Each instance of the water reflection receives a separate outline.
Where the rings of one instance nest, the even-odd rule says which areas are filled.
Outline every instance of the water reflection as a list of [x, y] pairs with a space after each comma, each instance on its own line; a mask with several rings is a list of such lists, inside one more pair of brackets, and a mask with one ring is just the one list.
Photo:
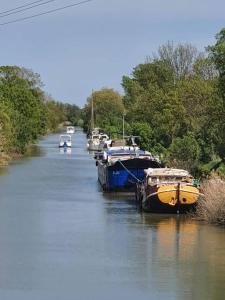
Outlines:
[[40, 300], [107, 299], [159, 299], [224, 299], [225, 271], [225, 229], [190, 221], [180, 216], [149, 214], [140, 214], [136, 207], [133, 195], [103, 194], [97, 182], [97, 172], [93, 158], [86, 152], [86, 139], [83, 133], [76, 133], [75, 143], [71, 154], [58, 152], [58, 135], [51, 135], [40, 141], [40, 156], [11, 165], [6, 176], [0, 178], [0, 299], [8, 300]]
[[169, 299], [223, 299], [223, 287], [225, 283], [225, 277], [224, 273], [225, 265], [225, 261], [220, 258], [225, 256], [225, 233], [224, 229], [199, 223], [181, 216], [162, 215], [152, 214], [139, 214], [136, 209], [134, 202], [127, 199], [117, 199], [111, 196], [105, 197], [106, 227], [111, 239], [107, 250], [110, 256], [114, 257], [118, 261], [129, 262], [129, 269], [127, 265], [127, 279], [139, 281], [139, 287], [156, 296], [160, 295]]
[[5, 175], [6, 175], [8, 171], [7, 166], [0, 166], [0, 176]]
[[37, 145], [33, 144], [35, 145], [31, 145], [28, 149], [23, 158], [32, 157], [39, 157], [43, 155], [44, 153], [43, 149], [42, 149]]
[[71, 155], [72, 153], [72, 148], [64, 147], [63, 148], [59, 148], [59, 152], [60, 154], [64, 154]]

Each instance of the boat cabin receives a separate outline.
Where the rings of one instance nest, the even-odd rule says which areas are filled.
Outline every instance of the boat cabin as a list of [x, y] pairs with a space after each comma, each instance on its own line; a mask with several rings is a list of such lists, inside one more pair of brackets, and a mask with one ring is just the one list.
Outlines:
[[189, 173], [188, 171], [180, 169], [160, 168], [156, 168], [158, 169], [149, 169], [145, 170], [146, 178], [148, 186], [149, 185], [163, 184], [170, 183], [189, 182], [191, 183], [193, 178]]
[[63, 135], [60, 135], [59, 142], [59, 147], [71, 147], [72, 145], [72, 140], [71, 135], [67, 134]]

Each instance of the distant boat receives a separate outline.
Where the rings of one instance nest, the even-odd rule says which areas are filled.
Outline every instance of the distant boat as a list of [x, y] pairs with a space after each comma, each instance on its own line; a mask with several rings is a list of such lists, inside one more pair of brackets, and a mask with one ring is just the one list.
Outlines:
[[71, 135], [67, 134], [65, 135], [60, 135], [59, 142], [59, 147], [62, 148], [71, 147], [72, 145], [72, 140]]
[[74, 126], [67, 126], [66, 132], [68, 133], [66, 134], [74, 134], [75, 133], [75, 129]]
[[93, 132], [88, 140], [87, 145], [88, 150], [93, 151], [98, 151], [100, 142], [100, 136], [99, 134], [95, 134]]
[[134, 149], [134, 147], [125, 147], [113, 147], [103, 153], [103, 158], [96, 162], [98, 169], [98, 179], [104, 191], [135, 192], [137, 183], [143, 180], [144, 176], [144, 170], [150, 167], [153, 168], [157, 168], [161, 166], [161, 163], [156, 158], [152, 156], [150, 152], [139, 150]]
[[98, 151], [102, 151], [106, 148], [109, 148], [112, 143], [112, 141], [107, 134], [103, 133], [101, 134], [100, 135], [99, 140], [100, 140], [99, 142]]
[[188, 171], [180, 169], [161, 168], [155, 169], [150, 168], [145, 171], [145, 177], [143, 182], [139, 184], [137, 189], [136, 198], [140, 206], [143, 210], [148, 212], [169, 213], [176, 213], [178, 212], [183, 213], [190, 210], [195, 209], [195, 207], [199, 198], [202, 194], [199, 185], [193, 178]]

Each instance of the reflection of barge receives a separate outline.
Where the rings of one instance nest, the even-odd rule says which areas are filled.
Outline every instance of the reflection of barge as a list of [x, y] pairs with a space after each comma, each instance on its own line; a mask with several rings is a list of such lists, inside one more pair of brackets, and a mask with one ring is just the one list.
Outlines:
[[105, 191], [135, 192], [137, 182], [142, 181], [144, 177], [144, 170], [148, 168], [160, 168], [160, 162], [155, 158], [149, 152], [140, 150], [136, 150], [132, 147], [122, 147], [118, 149], [118, 146], [117, 149], [111, 149], [103, 153], [103, 158], [98, 161], [98, 178], [101, 185]]
[[138, 202], [143, 210], [149, 212], [175, 213], [179, 212], [182, 213], [194, 209], [200, 196], [202, 195], [199, 186], [194, 181], [192, 177], [187, 171], [178, 169], [162, 168], [155, 169], [149, 168], [151, 169], [145, 170], [145, 178], [143, 182], [138, 185], [136, 197]]

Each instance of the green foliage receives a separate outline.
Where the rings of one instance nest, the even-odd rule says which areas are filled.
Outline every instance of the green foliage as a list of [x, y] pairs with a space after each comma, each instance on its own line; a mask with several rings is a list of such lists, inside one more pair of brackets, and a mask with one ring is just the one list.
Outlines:
[[225, 164], [223, 163], [221, 163], [219, 167], [218, 167], [216, 171], [217, 171], [218, 174], [223, 177], [225, 176]]
[[225, 28], [223, 28], [216, 36], [216, 41], [215, 45], [211, 46], [208, 47], [208, 51], [210, 52], [210, 56], [215, 64], [217, 69], [219, 73], [219, 82], [222, 95], [225, 97]]
[[79, 121], [81, 120], [81, 109], [76, 105], [68, 104], [64, 104], [64, 108], [65, 116], [67, 121], [72, 122], [70, 123], [74, 126], [77, 126]]
[[[37, 83], [34, 79], [35, 77], [31, 80], [25, 79], [27, 74], [26, 75], [25, 69], [20, 69], [17, 67], [0, 67], [0, 93], [2, 101], [8, 108], [8, 112], [13, 128], [13, 137], [12, 146], [16, 152], [24, 152], [26, 147], [30, 142], [35, 141], [38, 137], [46, 132], [46, 124], [45, 105], [42, 98], [43, 94], [37, 86], [36, 88]], [[29, 71], [30, 75], [31, 71]]]
[[180, 138], [178, 137], [173, 140], [169, 148], [168, 149], [168, 155], [167, 160], [170, 166], [175, 166], [180, 168], [184, 168], [189, 170], [192, 171], [194, 170], [199, 160], [201, 155], [201, 151], [197, 141], [194, 137], [194, 136], [190, 134]]
[[148, 123], [136, 122], [131, 124], [131, 134], [135, 136], [139, 136], [140, 138], [140, 147], [145, 150], [152, 150], [153, 144], [154, 146], [153, 137], [153, 131], [149, 124]]
[[217, 171], [221, 164], [221, 159], [216, 159], [214, 160], [213, 160], [205, 164], [199, 164], [198, 169], [203, 176], [207, 176], [210, 175], [211, 172], [213, 172]]
[[104, 88], [104, 89], [95, 92], [88, 98], [88, 102], [84, 109], [83, 115], [84, 119], [84, 127], [86, 131], [90, 130], [90, 126], [92, 101], [93, 101], [94, 113], [94, 121], [95, 127], [99, 127], [107, 132], [113, 136], [117, 136], [118, 134], [122, 132], [122, 118], [124, 111], [124, 107], [122, 102], [122, 98], [119, 94], [112, 89], [108, 89]]
[[63, 108], [64, 107], [62, 103], [57, 102], [52, 99], [48, 99], [48, 100], [45, 105], [46, 106], [47, 124], [47, 128], [51, 131], [55, 131], [58, 127], [59, 124], [62, 124], [65, 120], [66, 122], [66, 117], [64, 113]]
[[218, 137], [218, 141], [216, 147], [217, 151], [218, 151], [220, 156], [225, 160], [225, 121], [224, 123], [225, 117], [225, 28], [223, 28], [216, 36], [216, 41], [215, 45], [207, 47], [210, 54], [210, 56], [216, 66], [217, 69], [219, 73], [218, 88], [218, 93], [222, 100], [220, 104], [219, 111], [218, 116], [219, 114], [219, 118], [217, 122], [219, 130], [217, 131]]
[[212, 80], [217, 79], [218, 75], [218, 70], [217, 72], [216, 66], [212, 58], [210, 57], [199, 57], [195, 62], [193, 66], [193, 68], [194, 74], [203, 80]]
[[[174, 166], [185, 167], [194, 171], [199, 170], [201, 165], [204, 165], [213, 160], [218, 156], [223, 159], [225, 155], [225, 129], [224, 125], [225, 113], [225, 102], [218, 92], [218, 74], [221, 74], [221, 67], [217, 67], [217, 61], [215, 58], [215, 48], [209, 48], [214, 53], [209, 56], [205, 55], [200, 55], [195, 47], [187, 44], [174, 46], [171, 42], [160, 47], [158, 55], [155, 55], [154, 59], [149, 58], [146, 64], [141, 64], [135, 67], [131, 77], [123, 77], [122, 85], [124, 89], [125, 93], [123, 100], [127, 113], [127, 120], [131, 125], [136, 124], [132, 133], [140, 135], [143, 142], [143, 147], [162, 156], [167, 163]], [[221, 43], [225, 43], [225, 31], [218, 37]], [[221, 58], [224, 63], [224, 75], [225, 73], [225, 56]], [[145, 126], [139, 126], [143, 122]]]
[[151, 87], [152, 86], [154, 86], [160, 89], [167, 89], [168, 87], [169, 86], [173, 84], [173, 72], [172, 70], [167, 63], [160, 60], [155, 60], [152, 62], [138, 65], [135, 69], [134, 67], [133, 75], [134, 81], [138, 82], [143, 89], [147, 89]]
[[12, 139], [12, 123], [9, 116], [8, 111], [8, 109], [6, 105], [0, 101], [0, 155], [4, 152], [8, 153], [9, 150], [11, 145]]

